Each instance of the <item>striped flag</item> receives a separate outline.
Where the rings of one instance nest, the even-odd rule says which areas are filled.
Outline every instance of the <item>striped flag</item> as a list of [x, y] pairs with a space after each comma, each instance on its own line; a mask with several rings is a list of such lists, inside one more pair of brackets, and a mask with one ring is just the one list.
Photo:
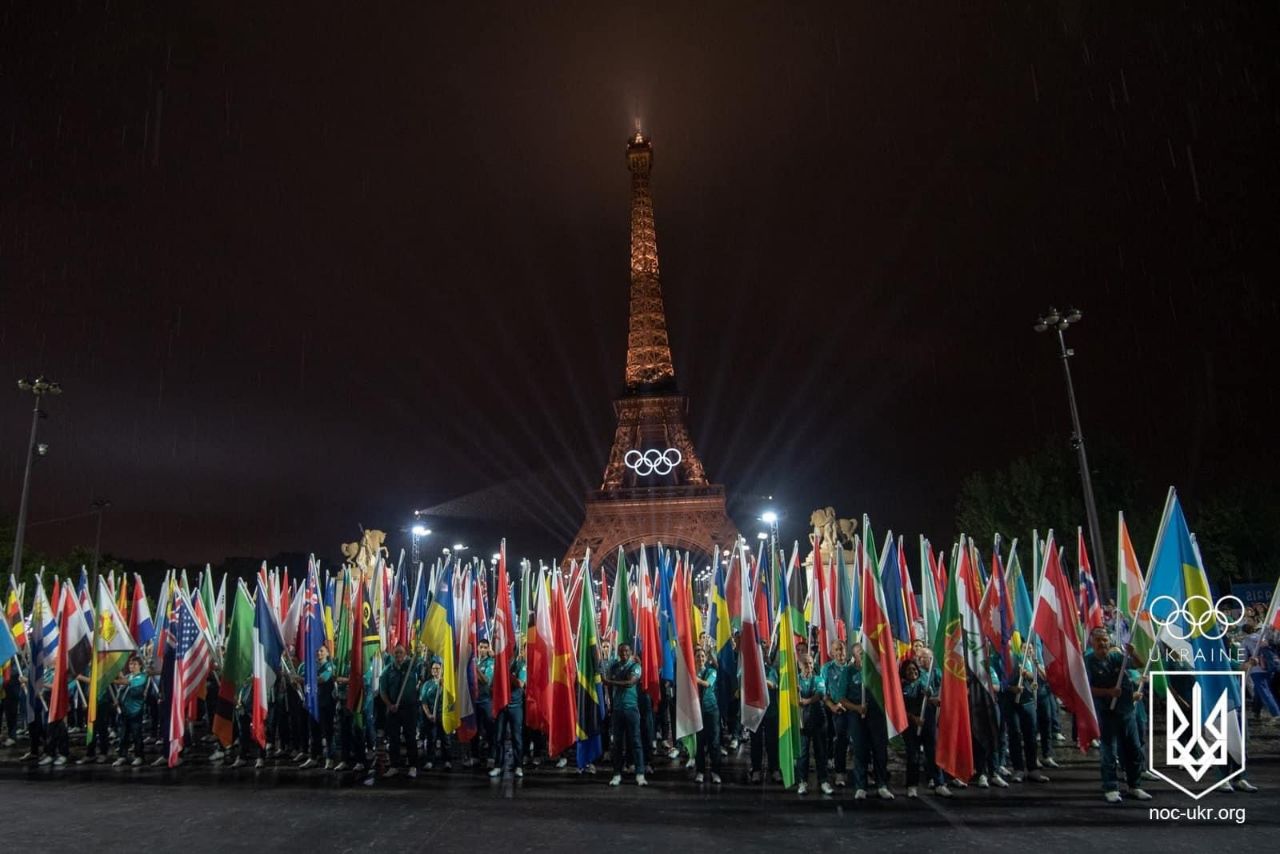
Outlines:
[[204, 631], [200, 628], [186, 594], [180, 592], [177, 597], [173, 697], [170, 705], [168, 766], [173, 768], [178, 764], [187, 722], [186, 717], [187, 703], [203, 685], [212, 664], [212, 653]]

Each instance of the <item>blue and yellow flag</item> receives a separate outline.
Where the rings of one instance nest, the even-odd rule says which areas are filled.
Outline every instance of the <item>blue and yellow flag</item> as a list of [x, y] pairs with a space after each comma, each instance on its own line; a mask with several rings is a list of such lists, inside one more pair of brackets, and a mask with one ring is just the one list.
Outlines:
[[422, 628], [420, 643], [440, 661], [442, 669], [441, 677], [442, 693], [442, 727], [447, 734], [457, 731], [461, 723], [458, 707], [455, 647], [452, 624], [453, 599], [451, 585], [453, 574], [447, 565], [438, 575], [436, 588]]

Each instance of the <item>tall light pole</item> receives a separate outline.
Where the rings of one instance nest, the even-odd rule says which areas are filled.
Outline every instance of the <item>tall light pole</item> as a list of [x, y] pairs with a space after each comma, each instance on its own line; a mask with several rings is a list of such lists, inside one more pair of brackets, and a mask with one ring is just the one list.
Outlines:
[[430, 536], [432, 532], [422, 521], [422, 511], [414, 510], [414, 521], [410, 529], [411, 537], [411, 564], [416, 565], [421, 562], [420, 555], [420, 540], [425, 537]]
[[92, 568], [92, 576], [90, 584], [90, 593], [91, 601], [96, 602], [97, 595], [101, 537], [103, 516], [104, 511], [111, 506], [111, 502], [103, 497], [92, 502], [91, 508], [97, 519]]
[[18, 381], [19, 390], [34, 394], [35, 404], [33, 410], [31, 431], [27, 451], [11, 571], [15, 578], [21, 575], [22, 553], [29, 500], [29, 490], [34, 458], [37, 453], [42, 456], [47, 452], [47, 446], [37, 444], [38, 425], [41, 418], [45, 416], [41, 408], [42, 398], [46, 395], [60, 395], [62, 390], [58, 383], [41, 376], [33, 381], [22, 379]]
[[1037, 332], [1055, 331], [1058, 339], [1060, 356], [1064, 372], [1073, 427], [1072, 444], [1078, 455], [1078, 461], [1093, 552], [1093, 565], [1097, 568], [1096, 577], [1100, 595], [1104, 603], [1110, 600], [1109, 578], [1087, 456], [1069, 363], [1069, 359], [1074, 355], [1074, 350], [1066, 346], [1064, 332], [1082, 319], [1082, 312], [1071, 307], [1064, 315], [1051, 306], [1046, 314], [1035, 321], [1034, 328]]

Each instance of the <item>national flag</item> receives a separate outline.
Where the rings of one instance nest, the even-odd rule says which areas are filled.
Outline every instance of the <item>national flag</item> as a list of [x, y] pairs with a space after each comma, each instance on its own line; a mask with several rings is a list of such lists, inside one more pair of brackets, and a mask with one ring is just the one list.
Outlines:
[[1116, 641], [1122, 649], [1126, 643], [1132, 643], [1140, 661], [1148, 661], [1150, 652], [1155, 644], [1154, 633], [1149, 614], [1142, 610], [1144, 587], [1143, 574], [1135, 553], [1122, 510], [1118, 516], [1118, 550], [1116, 600]]
[[226, 646], [219, 681], [219, 689], [213, 705], [212, 731], [224, 748], [230, 747], [234, 736], [234, 722], [239, 691], [244, 682], [253, 676], [254, 648], [254, 604], [243, 581], [237, 581], [236, 594], [230, 623], [226, 635]]
[[[898, 653], [882, 579], [898, 580], [897, 544], [890, 530], [886, 538], [886, 549], [878, 567], [864, 562], [860, 581], [862, 622], [862, 683], [866, 692], [873, 697], [885, 714], [890, 738], [906, 730], [908, 723], [898, 669]], [[868, 520], [864, 515], [864, 529], [870, 537]]]
[[[754, 615], [749, 575], [745, 571], [741, 573], [741, 603], [742, 625], [739, 643], [741, 719], [742, 726], [749, 732], [755, 732], [763, 719], [769, 700], [766, 682], [763, 654], [763, 640], [759, 634]], [[745, 569], [747, 559], [744, 542], [739, 538], [739, 550], [742, 565]]]
[[960, 586], [954, 578], [959, 565], [953, 560], [952, 575], [946, 588], [934, 642], [934, 658], [936, 665], [942, 667], [935, 755], [936, 765], [954, 778], [967, 781], [975, 772], [969, 703], [969, 681], [965, 635], [960, 605]]
[[529, 633], [526, 667], [527, 671], [526, 690], [526, 725], [531, 729], [547, 732], [550, 725], [550, 718], [546, 703], [550, 685], [553, 636], [550, 595], [545, 566], [540, 566], [536, 587], [537, 599], [533, 623]]
[[133, 607], [129, 609], [129, 632], [142, 648], [155, 639], [156, 633], [155, 623], [151, 621], [151, 607], [147, 603], [147, 593], [146, 586], [142, 584], [142, 576], [134, 572], [133, 579]]
[[[601, 729], [604, 713], [604, 698], [603, 685], [598, 666], [599, 651], [598, 647], [596, 606], [589, 571], [584, 570], [585, 583], [579, 606], [575, 689], [576, 711], [576, 762], [579, 769], [584, 769], [602, 756]], [[501, 599], [506, 593], [505, 572], [499, 581], [499, 609], [505, 609]], [[508, 659], [500, 659], [495, 668], [495, 674], [504, 666], [509, 668]], [[505, 565], [505, 540], [500, 561], [500, 566]], [[494, 702], [496, 707], [497, 688], [495, 679]], [[585, 561], [589, 563], [590, 550]]]
[[618, 644], [625, 643], [630, 644], [634, 648], [636, 636], [635, 620], [631, 612], [629, 574], [623, 549], [619, 546], [614, 585], [614, 597], [610, 607], [610, 623], [614, 649]]
[[168, 765], [173, 768], [178, 764], [187, 725], [187, 710], [188, 702], [203, 684], [212, 665], [212, 656], [206, 636], [197, 623], [194, 612], [186, 593], [179, 592], [176, 598], [175, 644], [173, 664], [173, 685], [170, 705]]
[[303, 655], [301, 660], [304, 677], [304, 705], [313, 720], [319, 723], [321, 710], [320, 684], [318, 680], [318, 650], [325, 645], [325, 632], [317, 573], [313, 564], [305, 583], [305, 591], [301, 597], [304, 601], [302, 614], [300, 619], [301, 627]]
[[921, 639], [915, 636], [920, 632], [916, 625], [921, 624], [921, 615], [916, 600], [913, 582], [910, 577], [902, 534], [898, 538], [898, 568], [902, 586], [903, 597], [908, 623], [912, 630], [912, 640]]
[[[211, 566], [207, 563], [200, 580], [200, 592], [199, 599], [208, 621], [207, 631], [216, 639], [221, 637], [221, 631], [218, 625], [217, 610], [217, 597], [213, 587]], [[192, 601], [193, 606], [197, 603]]]
[[129, 656], [137, 647], [104, 579], [99, 575], [98, 607], [97, 611], [99, 622], [94, 637], [94, 654], [91, 666], [86, 735], [86, 744], [92, 743], [96, 723], [99, 686], [112, 683], [125, 665]]
[[456, 689], [458, 725], [455, 736], [460, 742], [469, 742], [478, 732], [475, 708], [476, 690], [474, 604], [474, 567], [469, 567], [453, 575], [453, 606], [451, 626], [456, 646]]
[[969, 709], [973, 740], [983, 751], [990, 752], [998, 739], [995, 688], [991, 678], [979, 616], [980, 592], [977, 580], [979, 562], [976, 547], [971, 540], [961, 535], [956, 564], [955, 582], [958, 586], [957, 596], [964, 634]]
[[348, 578], [352, 591], [350, 595], [349, 616], [344, 622], [348, 634], [340, 646], [347, 665], [339, 672], [348, 676], [346, 706], [357, 724], [363, 726], [366, 695], [366, 672], [363, 648], [366, 627], [373, 628], [368, 621], [372, 620], [371, 609], [367, 593], [368, 589], [357, 569], [357, 576]]
[[799, 563], [798, 541], [794, 541], [786, 576], [787, 593], [786, 600], [791, 611], [790, 625], [793, 632], [798, 636], [808, 637], [803, 605], [805, 600], [805, 575]]
[[1032, 626], [1040, 642], [1040, 652], [1049, 687], [1069, 712], [1075, 716], [1077, 740], [1082, 751], [1087, 751], [1090, 744], [1100, 734], [1090, 685], [1084, 663], [1078, 626], [1079, 622], [1069, 581], [1062, 569], [1059, 553], [1050, 529], [1044, 551], [1045, 567], [1034, 608]]
[[936, 643], [938, 626], [940, 622], [942, 599], [935, 581], [935, 563], [930, 542], [921, 534], [920, 539], [920, 557], [922, 596], [922, 619], [924, 626], [924, 642], [932, 646]]
[[1077, 527], [1077, 538], [1078, 570], [1081, 595], [1081, 612], [1086, 635], [1095, 628], [1103, 626], [1104, 618], [1097, 587], [1092, 571], [1081, 527]]
[[1032, 611], [1032, 602], [1025, 578], [1020, 565], [1017, 549], [1018, 540], [1014, 539], [1011, 545], [1005, 585], [1013, 604], [1014, 630], [1011, 639], [1011, 645], [1015, 653], [1021, 653], [1022, 645], [1031, 638]]
[[1203, 717], [1197, 724], [1209, 729], [1208, 720], [1217, 704], [1217, 698], [1225, 694], [1227, 711], [1225, 729], [1227, 753], [1243, 766], [1243, 735], [1239, 713], [1243, 700], [1239, 679], [1224, 665], [1233, 660], [1225, 645], [1224, 631], [1214, 614], [1215, 605], [1204, 568], [1174, 489], [1170, 487], [1148, 574], [1142, 608], [1160, 628], [1155, 638], [1169, 649], [1169, 660], [1200, 663], [1205, 669], [1194, 669], [1194, 687], [1205, 699], [1202, 704], [1194, 702], [1194, 697], [1182, 697], [1194, 710], [1198, 709]]
[[1272, 595], [1269, 606], [1260, 629], [1266, 630], [1267, 629], [1280, 631], [1280, 580], [1278, 580]]
[[433, 655], [439, 659], [441, 666], [441, 724], [446, 734], [453, 734], [460, 725], [458, 709], [457, 684], [455, 661], [455, 644], [452, 625], [453, 597], [451, 579], [451, 564], [446, 563], [443, 569], [438, 573], [432, 600], [428, 608], [421, 635], [421, 644]]
[[21, 605], [20, 597], [11, 577], [11, 585], [6, 607], [5, 620], [9, 628], [16, 647], [20, 650], [25, 648], [27, 644], [26, 630]]
[[820, 663], [824, 664], [831, 656], [831, 644], [838, 639], [840, 633], [835, 620], [831, 602], [830, 584], [822, 562], [822, 542], [820, 530], [815, 528], [813, 536], [813, 545], [812, 558], [814, 582], [813, 586], [814, 596], [812, 619], [818, 630], [818, 647]]
[[[897, 661], [905, 656], [910, 650], [912, 637], [910, 617], [905, 600], [906, 593], [902, 585], [900, 544], [893, 538], [891, 530], [885, 542], [885, 549], [880, 561], [876, 579], [880, 586], [879, 594], [865, 590], [866, 573], [863, 577], [862, 602], [864, 627], [868, 624], [865, 611], [868, 603], [878, 595], [883, 598], [883, 614], [887, 619], [895, 642], [891, 647], [893, 654], [887, 661], [897, 679]], [[864, 670], [866, 661], [864, 646]]]
[[709, 623], [709, 636], [713, 642], [717, 659], [726, 650], [730, 648], [732, 636], [732, 628], [728, 603], [726, 598], [725, 575], [725, 567], [721, 563], [718, 548], [714, 548], [714, 561]]
[[18, 647], [7, 620], [2, 620], [0, 623], [0, 672], [8, 665], [9, 661], [17, 656], [18, 652]]
[[[269, 594], [260, 582], [257, 591], [253, 623], [252, 698], [251, 730], [254, 738], [260, 746], [265, 748], [267, 714], [276, 679], [281, 669], [284, 642], [275, 611], [270, 602]], [[348, 699], [354, 694], [359, 697], [358, 686], [353, 683], [348, 690]]]
[[501, 542], [497, 567], [496, 594], [494, 612], [492, 645], [495, 664], [491, 692], [492, 713], [495, 717], [510, 703], [511, 693], [510, 675], [511, 663], [516, 658], [515, 633], [512, 618], [513, 606], [507, 570], [506, 543], [505, 537]]
[[60, 641], [54, 666], [54, 676], [49, 706], [49, 719], [51, 723], [65, 718], [69, 710], [70, 700], [67, 683], [70, 676], [83, 674], [87, 675], [92, 651], [88, 626], [84, 623], [84, 615], [70, 583], [61, 587], [62, 597], [60, 627]]
[[778, 726], [779, 730], [779, 763], [784, 785], [789, 788], [795, 781], [796, 758], [800, 752], [800, 720], [797, 659], [795, 648], [795, 634], [794, 611], [791, 605], [789, 584], [778, 584], [778, 614], [777, 653], [779, 688]]
[[835, 605], [833, 612], [836, 616], [835, 621], [840, 637], [848, 646], [856, 636], [861, 624], [853, 621], [859, 613], [857, 552], [854, 553], [855, 563], [852, 574], [846, 563], [843, 546], [837, 541], [835, 545], [835, 563], [833, 568], [835, 577], [834, 592]]
[[675, 674], [674, 685], [676, 705], [674, 726], [676, 741], [692, 739], [704, 727], [697, 681], [697, 671], [694, 655], [694, 635], [690, 619], [692, 596], [690, 573], [686, 571], [677, 571], [673, 586], [673, 604], [676, 622], [676, 639], [678, 646], [674, 670]]
[[[61, 610], [52, 608], [45, 592], [42, 579], [37, 576], [31, 619], [32, 629], [31, 656], [34, 666], [42, 669], [55, 666], [57, 653], [61, 644], [60, 620]], [[34, 676], [30, 684], [36, 685]], [[57, 581], [55, 577], [55, 591], [57, 588]], [[61, 606], [61, 600], [55, 601]]]
[[1005, 572], [1000, 556], [1000, 540], [998, 534], [993, 547], [991, 574], [980, 605], [980, 615], [984, 635], [991, 643], [993, 648], [1000, 657], [1004, 674], [1013, 674], [1014, 667], [1012, 655], [1013, 616], [1012, 603], [1007, 591]]
[[546, 696], [548, 727], [548, 756], [556, 756], [573, 746], [576, 740], [578, 717], [576, 702], [577, 687], [576, 672], [576, 651], [572, 641], [563, 580], [557, 571], [552, 582], [552, 635], [549, 682]]

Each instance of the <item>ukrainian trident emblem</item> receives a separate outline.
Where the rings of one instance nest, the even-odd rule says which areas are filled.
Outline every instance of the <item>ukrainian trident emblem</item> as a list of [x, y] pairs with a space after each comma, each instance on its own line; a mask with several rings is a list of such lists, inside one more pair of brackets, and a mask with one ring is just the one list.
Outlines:
[[1212, 708], [1207, 715], [1203, 713], [1204, 698], [1201, 685], [1197, 683], [1193, 687], [1190, 713], [1184, 712], [1180, 704], [1171, 698], [1167, 706], [1166, 727], [1166, 764], [1173, 767], [1182, 767], [1196, 783], [1201, 780], [1211, 767], [1227, 766], [1227, 719], [1228, 711], [1226, 691], [1221, 692]]

